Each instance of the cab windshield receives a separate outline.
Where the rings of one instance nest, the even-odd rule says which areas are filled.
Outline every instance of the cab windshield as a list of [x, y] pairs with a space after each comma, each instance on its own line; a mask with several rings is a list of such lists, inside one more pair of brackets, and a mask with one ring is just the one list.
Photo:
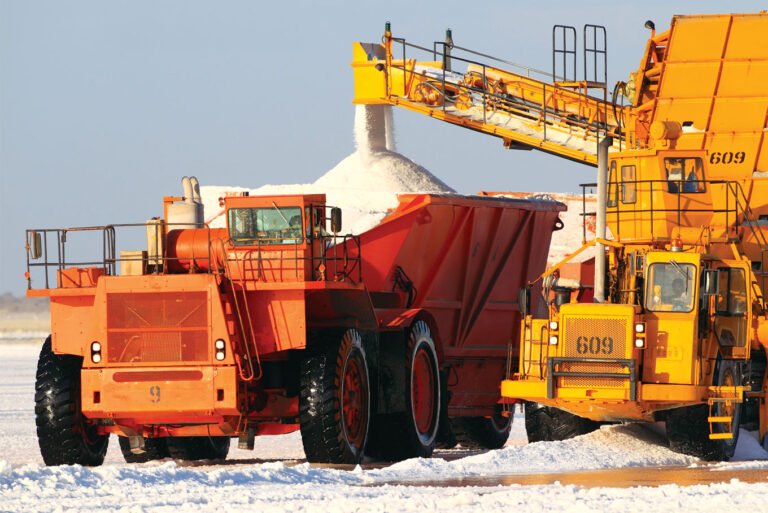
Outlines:
[[301, 207], [266, 207], [264, 208], [233, 208], [228, 211], [228, 218], [229, 234], [232, 241], [235, 245], [274, 244], [297, 244], [303, 242]]
[[664, 263], [652, 263], [650, 267], [647, 281], [646, 298], [646, 308], [650, 311], [690, 312], [693, 308], [695, 291], [694, 286], [696, 274], [696, 269], [694, 265], [686, 263], [678, 263], [674, 261]]
[[672, 193], [700, 193], [705, 192], [704, 174], [702, 160], [699, 158], [664, 158], [664, 165], [667, 177], [667, 192]]

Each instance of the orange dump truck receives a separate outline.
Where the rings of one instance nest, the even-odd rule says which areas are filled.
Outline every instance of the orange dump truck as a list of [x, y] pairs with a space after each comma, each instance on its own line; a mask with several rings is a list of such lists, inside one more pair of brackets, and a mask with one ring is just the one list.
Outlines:
[[[488, 197], [417, 194], [399, 196], [399, 206], [374, 228], [357, 236], [341, 235], [341, 209], [328, 207], [323, 194], [258, 197], [245, 195], [222, 198], [226, 228], [209, 228], [203, 222], [199, 193], [187, 184], [185, 197], [165, 197], [164, 215], [145, 224], [27, 231], [28, 295], [50, 297], [52, 334], [43, 345], [38, 365], [35, 412], [40, 449], [46, 465], [102, 463], [110, 434], [117, 434], [126, 462], [141, 462], [170, 456], [188, 460], [225, 458], [233, 436], [242, 448], [253, 448], [254, 436], [300, 430], [308, 461], [356, 463], [366, 454], [388, 460], [430, 455], [437, 442], [457, 439], [495, 448], [505, 442], [512, 419], [501, 409], [499, 383], [518, 354], [508, 352], [510, 341], [520, 340], [517, 290], [544, 271], [551, 233], [560, 226], [561, 203]], [[118, 251], [117, 234], [133, 227], [147, 234], [146, 250]], [[102, 257], [76, 262], [79, 254], [70, 246], [83, 234], [96, 237]]]

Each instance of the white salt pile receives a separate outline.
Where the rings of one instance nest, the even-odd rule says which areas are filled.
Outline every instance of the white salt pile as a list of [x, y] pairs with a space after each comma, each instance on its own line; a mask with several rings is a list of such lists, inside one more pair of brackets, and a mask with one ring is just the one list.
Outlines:
[[309, 193], [326, 193], [328, 205], [341, 207], [344, 212], [344, 232], [360, 233], [378, 224], [388, 211], [398, 205], [396, 193], [439, 193], [455, 191], [421, 166], [395, 151], [393, 122], [391, 107], [383, 105], [356, 106], [355, 121], [355, 132], [356, 150], [324, 175], [311, 184], [267, 185], [254, 189], [238, 187], [204, 186], [201, 190], [207, 220], [211, 227], [221, 227], [225, 224], [217, 198], [233, 193], [248, 191], [252, 195], [300, 194]]

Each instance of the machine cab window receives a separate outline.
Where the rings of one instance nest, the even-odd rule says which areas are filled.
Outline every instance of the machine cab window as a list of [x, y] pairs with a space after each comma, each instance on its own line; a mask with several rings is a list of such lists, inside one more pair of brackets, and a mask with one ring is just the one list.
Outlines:
[[228, 212], [229, 235], [234, 245], [261, 245], [284, 244], [298, 244], [303, 242], [302, 217], [300, 207], [267, 207], [265, 208], [231, 208]]
[[636, 165], [623, 165], [621, 168], [621, 203], [628, 204], [636, 203]]
[[654, 263], [650, 265], [647, 282], [646, 301], [646, 309], [651, 311], [691, 312], [694, 304], [696, 270], [695, 265], [672, 261], [663, 263]]
[[667, 192], [672, 193], [701, 193], [705, 192], [704, 174], [702, 160], [698, 158], [669, 157], [664, 159], [664, 167], [666, 172], [667, 186]]
[[745, 275], [743, 269], [731, 268], [720, 269], [718, 273], [718, 290], [716, 306], [718, 315], [733, 316], [743, 316], [747, 311], [747, 295]]
[[618, 187], [617, 166], [616, 161], [612, 161], [610, 167], [608, 177], [608, 182], [606, 204], [607, 208], [612, 208], [618, 206]]

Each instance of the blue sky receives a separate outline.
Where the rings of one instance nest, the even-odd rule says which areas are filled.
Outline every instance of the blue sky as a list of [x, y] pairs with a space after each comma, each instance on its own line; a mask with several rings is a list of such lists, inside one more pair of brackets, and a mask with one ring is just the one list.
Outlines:
[[[665, 31], [673, 14], [735, 11], [752, 13], [763, 7], [759, 2], [671, 1], [617, 2], [583, 0], [567, 2], [462, 1], [422, 2], [395, 0], [384, 2], [131, 1], [0, 1], [0, 292], [24, 293], [24, 229], [139, 222], [161, 214], [162, 195], [180, 194], [180, 176], [197, 175], [203, 185], [239, 185], [255, 187], [267, 183], [305, 183], [320, 177], [353, 150], [351, 44], [354, 40], [379, 41], [385, 21], [391, 21], [394, 34], [424, 45], [443, 38], [445, 28], [452, 27], [455, 43], [547, 71], [551, 66], [551, 26], [556, 23], [582, 26], [585, 22], [606, 25], [608, 32], [609, 83], [625, 78], [638, 64], [649, 32], [642, 27], [647, 18]], [[395, 113], [398, 150], [461, 192], [484, 190], [577, 191], [577, 183], [593, 180], [594, 169], [541, 153], [503, 150], [501, 141], [403, 111]]]

